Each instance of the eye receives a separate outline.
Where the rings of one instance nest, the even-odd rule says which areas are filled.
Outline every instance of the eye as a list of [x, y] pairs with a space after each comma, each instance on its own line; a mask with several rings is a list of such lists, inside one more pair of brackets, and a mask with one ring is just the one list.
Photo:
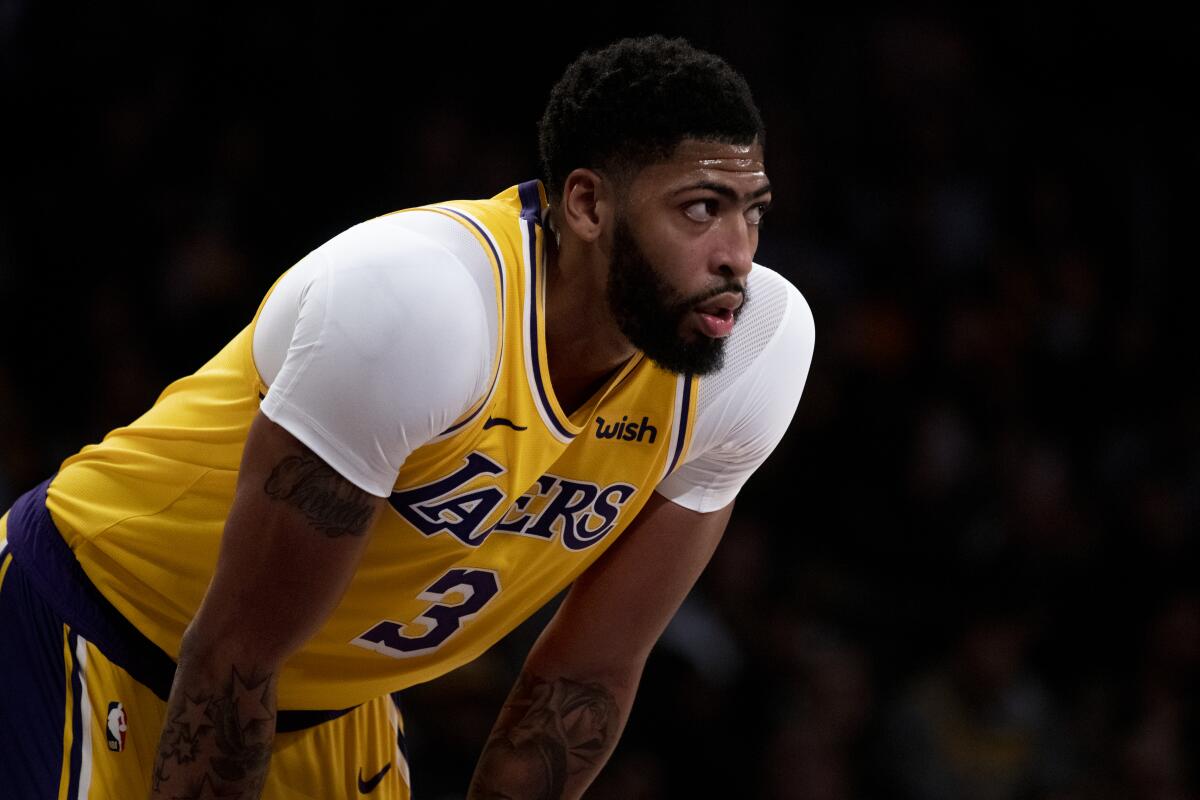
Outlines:
[[698, 222], [707, 222], [711, 220], [716, 216], [718, 209], [718, 201], [711, 199], [705, 199], [692, 202], [684, 206], [683, 211], [692, 220]]
[[770, 206], [770, 203], [760, 203], [748, 209], [746, 213], [746, 217], [747, 221], [750, 225], [757, 226], [761, 225], [764, 217]]

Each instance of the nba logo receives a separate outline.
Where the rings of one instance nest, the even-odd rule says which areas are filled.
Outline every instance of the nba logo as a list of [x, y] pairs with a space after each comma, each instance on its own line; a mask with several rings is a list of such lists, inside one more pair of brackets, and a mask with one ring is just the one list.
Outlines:
[[121, 752], [125, 746], [127, 727], [127, 721], [126, 714], [121, 703], [113, 700], [108, 706], [106, 731], [108, 747], [112, 752]]

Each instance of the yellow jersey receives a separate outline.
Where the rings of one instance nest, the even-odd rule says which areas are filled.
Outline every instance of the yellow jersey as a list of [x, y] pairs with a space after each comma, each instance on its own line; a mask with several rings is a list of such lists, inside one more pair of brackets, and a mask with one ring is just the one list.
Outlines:
[[[639, 354], [632, 358], [587, 402], [571, 415], [563, 413], [550, 384], [545, 336], [545, 194], [540, 184], [529, 181], [487, 200], [449, 202], [421, 208], [453, 219], [478, 240], [494, 269], [499, 336], [489, 392], [441, 435], [414, 450], [405, 461], [348, 590], [325, 624], [282, 668], [277, 690], [280, 709], [338, 709], [439, 676], [477, 657], [576, 578], [614, 542], [686, 451], [695, 410], [697, 379], [667, 373]], [[234, 493], [245, 437], [267, 391], [251, 350], [257, 318], [197, 372], [170, 385], [146, 414], [68, 459], [48, 488], [46, 507], [63, 538], [99, 593], [142, 634], [175, 659], [181, 639], [207, 588]]]

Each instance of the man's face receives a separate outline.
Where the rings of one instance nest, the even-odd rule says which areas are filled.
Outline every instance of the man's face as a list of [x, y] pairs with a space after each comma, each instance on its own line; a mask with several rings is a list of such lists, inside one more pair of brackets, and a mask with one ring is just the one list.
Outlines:
[[647, 167], [631, 180], [614, 215], [607, 300], [623, 336], [663, 368], [676, 373], [706, 374], [715, 371], [722, 363], [725, 337], [730, 333], [746, 301], [745, 282], [758, 241], [758, 224], [770, 200], [770, 188], [763, 168], [761, 147], [685, 140], [667, 161]]

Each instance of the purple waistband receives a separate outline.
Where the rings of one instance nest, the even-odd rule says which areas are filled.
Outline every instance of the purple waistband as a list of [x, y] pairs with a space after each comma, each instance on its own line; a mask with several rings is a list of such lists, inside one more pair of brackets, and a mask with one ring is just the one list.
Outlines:
[[[56, 527], [46, 506], [46, 494], [52, 479], [48, 479], [17, 499], [8, 514], [7, 537], [13, 557], [27, 574], [43, 599], [76, 633], [100, 649], [110, 661], [122, 668], [165, 702], [168, 698], [176, 667], [169, 655], [151, 641], [118, 612], [93, 584]], [[343, 715], [351, 709], [334, 710], [280, 710], [277, 716], [277, 731], [285, 732], [303, 729]]]
[[51, 478], [19, 497], [9, 512], [8, 538], [13, 554], [49, 606], [81, 636], [99, 648], [109, 660], [118, 665], [164, 700], [168, 697], [175, 669], [173, 660], [125, 619], [98, 590], [88, 577], [54, 524], [46, 505], [46, 494]]

